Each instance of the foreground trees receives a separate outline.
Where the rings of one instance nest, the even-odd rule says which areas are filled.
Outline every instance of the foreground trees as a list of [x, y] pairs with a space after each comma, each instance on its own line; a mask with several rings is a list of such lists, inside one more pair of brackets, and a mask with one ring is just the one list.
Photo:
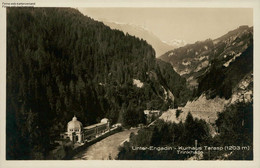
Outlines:
[[[203, 153], [200, 157], [200, 159], [207, 160], [225, 159], [232, 160], [253, 160], [253, 108], [252, 103], [238, 103], [227, 108], [224, 112], [220, 113], [218, 118], [216, 121], [216, 127], [219, 131], [219, 134], [214, 137], [210, 135], [208, 124], [202, 120], [194, 119], [190, 113], [188, 114], [184, 123], [174, 124], [176, 123], [166, 123], [160, 120], [156, 122], [153, 126], [140, 130], [137, 135], [132, 135], [129, 142], [126, 142], [123, 147], [120, 147], [120, 151], [117, 159], [144, 160], [180, 160], [187, 159], [195, 155], [194, 153], [188, 154], [183, 154], [177, 151], [180, 148], [186, 148], [195, 147], [195, 139], [197, 143], [197, 147], [202, 147], [200, 149]], [[143, 150], [136, 150], [136, 147], [167, 147], [174, 147], [170, 150], [156, 150], [158, 149], [151, 150], [147, 149]], [[211, 147], [215, 147], [220, 148], [215, 150], [206, 150], [204, 146]], [[188, 149], [187, 151], [192, 151], [192, 149]]]

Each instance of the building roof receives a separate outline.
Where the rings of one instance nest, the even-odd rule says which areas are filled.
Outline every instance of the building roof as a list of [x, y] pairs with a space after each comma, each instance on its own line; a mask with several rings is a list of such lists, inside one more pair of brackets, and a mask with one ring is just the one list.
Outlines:
[[89, 125], [91, 126], [84, 127], [84, 129], [90, 129], [104, 125], [106, 125], [106, 123], [96, 123], [98, 124]]
[[101, 121], [101, 123], [108, 123], [110, 121], [106, 118], [103, 118]]
[[68, 128], [82, 128], [83, 127], [81, 122], [77, 120], [77, 118], [75, 115], [69, 123], [68, 121]]

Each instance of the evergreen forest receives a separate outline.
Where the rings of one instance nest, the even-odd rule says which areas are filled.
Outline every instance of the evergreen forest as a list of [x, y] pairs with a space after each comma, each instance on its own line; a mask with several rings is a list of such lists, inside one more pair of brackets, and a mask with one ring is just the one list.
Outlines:
[[[126, 128], [147, 122], [143, 110], [163, 110], [183, 104], [189, 99], [190, 91], [186, 86], [186, 80], [179, 75], [172, 69], [170, 64], [155, 59], [155, 50], [144, 40], [129, 35], [117, 30], [113, 30], [101, 23], [81, 14], [78, 10], [70, 8], [7, 8], [7, 72], [6, 77], [7, 81], [6, 92], [6, 159], [11, 160], [44, 159], [53, 148], [54, 141], [59, 137], [60, 133], [65, 132], [67, 124], [75, 114], [84, 126], [96, 123], [106, 116], [112, 124], [121, 122]], [[138, 79], [143, 83], [143, 87], [138, 87], [133, 84], [133, 79]], [[174, 100], [164, 93], [170, 91], [174, 96]]]

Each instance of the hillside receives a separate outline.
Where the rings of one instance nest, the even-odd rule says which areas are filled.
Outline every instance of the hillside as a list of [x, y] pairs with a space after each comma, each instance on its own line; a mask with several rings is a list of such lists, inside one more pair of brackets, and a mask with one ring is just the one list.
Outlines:
[[192, 101], [187, 102], [186, 106], [178, 109], [180, 111], [180, 115], [176, 115], [176, 109], [170, 109], [166, 112], [162, 114], [160, 118], [166, 121], [171, 122], [179, 123], [180, 121], [184, 122], [189, 112], [191, 113], [194, 118], [202, 119], [208, 122], [209, 123], [213, 124], [217, 118], [217, 116], [218, 112], [222, 112], [228, 104], [229, 102], [228, 100], [222, 99], [218, 97], [213, 99], [207, 99], [205, 95], [201, 95], [199, 98]]
[[[171, 63], [174, 69], [187, 79], [191, 87], [195, 88], [193, 101], [188, 101], [186, 105], [177, 109], [170, 109], [163, 113], [160, 118], [167, 122], [172, 122], [177, 123], [184, 122], [188, 114], [191, 113], [194, 118], [205, 120], [209, 125], [212, 135], [216, 135], [216, 121], [221, 120], [219, 117], [222, 113], [230, 109], [242, 108], [239, 106], [252, 106], [253, 100], [253, 27], [249, 28], [248, 26], [242, 26], [237, 29], [231, 31], [215, 40], [207, 40], [203, 42], [198, 42], [169, 52], [160, 59], [162, 59]], [[232, 118], [227, 119], [232, 121]], [[197, 69], [201, 69], [198, 72]]]
[[145, 123], [145, 117], [143, 111], [147, 109], [166, 109], [186, 103], [187, 99], [180, 96], [189, 91], [186, 87], [186, 81], [175, 72], [168, 63], [161, 63], [155, 60], [155, 50], [146, 42], [117, 30], [112, 30], [103, 24], [83, 15], [75, 9], [61, 8], [7, 8], [7, 96], [6, 125], [7, 159], [44, 159], [61, 132], [65, 131], [67, 123], [75, 114], [84, 125], [96, 123], [105, 117], [110, 119], [111, 123], [121, 122], [126, 127], [135, 126], [140, 123]]
[[[160, 57], [163, 61], [170, 62], [175, 71], [179, 73], [181, 76], [185, 77], [189, 84], [190, 88], [198, 88], [199, 94], [205, 91], [210, 90], [214, 91], [216, 87], [216, 91], [218, 95], [223, 96], [227, 98], [231, 96], [231, 88], [224, 91], [224, 87], [229, 87], [227, 83], [232, 83], [231, 86], [233, 89], [237, 83], [246, 75], [252, 70], [252, 66], [253, 64], [252, 60], [253, 38], [253, 28], [246, 26], [240, 26], [240, 27], [214, 40], [210, 39], [192, 44], [186, 45], [186, 46], [169, 51]], [[221, 80], [225, 78], [225, 82]], [[243, 64], [243, 68], [239, 68], [242, 66]], [[220, 82], [223, 85], [219, 85]], [[227, 92], [225, 94], [222, 92]]]
[[[169, 51], [160, 57], [157, 62], [162, 65], [166, 71], [162, 70], [161, 73], [166, 74], [171, 69], [173, 69], [188, 81], [189, 88], [193, 90], [184, 94], [178, 93], [183, 97], [187, 96], [192, 97], [186, 104], [178, 104], [178, 108], [170, 108], [164, 111], [161, 116], [135, 135], [130, 136], [129, 141], [124, 143], [119, 152], [118, 159], [133, 160], [253, 160], [253, 153], [254, 149], [253, 142], [253, 60], [253, 27], [241, 26], [214, 40], [209, 39], [191, 44]], [[223, 150], [202, 148], [206, 146], [213, 146], [218, 147], [231, 146], [232, 148]], [[191, 148], [194, 144], [202, 149], [195, 148], [195, 153]], [[144, 150], [132, 150], [140, 145]], [[248, 146], [247, 150], [241, 150], [241, 146]], [[170, 146], [176, 147], [170, 150], [164, 149]], [[151, 147], [159, 147], [152, 150], [146, 150]], [[175, 84], [167, 83], [170, 88]], [[166, 79], [172, 79], [167, 76]], [[166, 147], [161, 150], [160, 147]]]
[[198, 88], [198, 95], [206, 91], [210, 97], [214, 97], [218, 95], [227, 99], [229, 99], [235, 92], [236, 88], [239, 84], [246, 76], [250, 76], [253, 72], [253, 28], [242, 26], [237, 29], [235, 35], [233, 31], [223, 36], [221, 41], [214, 41], [215, 45], [214, 51], [216, 56], [212, 59], [211, 64], [207, 72], [198, 78], [199, 83]]

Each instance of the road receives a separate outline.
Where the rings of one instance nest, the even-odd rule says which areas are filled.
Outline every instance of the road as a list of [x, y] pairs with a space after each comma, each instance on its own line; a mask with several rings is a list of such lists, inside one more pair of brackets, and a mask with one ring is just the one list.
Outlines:
[[119, 151], [118, 150], [119, 145], [125, 140], [128, 138], [131, 132], [137, 133], [138, 129], [132, 129], [130, 130], [125, 130], [121, 132], [114, 134], [94, 144], [86, 149], [75, 156], [74, 155], [73, 160], [108, 160], [109, 158], [114, 159], [117, 157]]

